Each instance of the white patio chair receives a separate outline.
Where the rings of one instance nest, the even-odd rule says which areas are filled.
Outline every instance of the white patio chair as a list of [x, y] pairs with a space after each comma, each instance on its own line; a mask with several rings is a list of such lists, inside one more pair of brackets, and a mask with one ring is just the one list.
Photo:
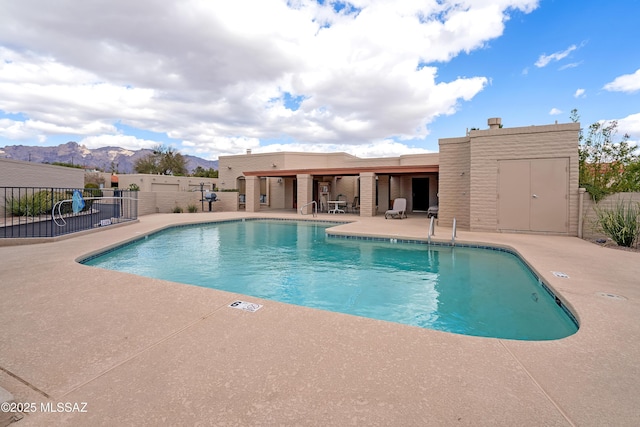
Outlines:
[[393, 209], [385, 211], [385, 219], [388, 219], [388, 217], [397, 218], [399, 217], [400, 219], [407, 217], [406, 212], [406, 198], [396, 198], [393, 203]]

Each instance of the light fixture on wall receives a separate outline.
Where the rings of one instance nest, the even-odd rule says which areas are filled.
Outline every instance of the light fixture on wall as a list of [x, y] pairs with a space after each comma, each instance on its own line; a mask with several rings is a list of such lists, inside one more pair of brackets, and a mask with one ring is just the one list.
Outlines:
[[278, 178], [277, 182], [278, 184], [282, 184], [282, 178]]
[[466, 173], [464, 171], [460, 173], [460, 176], [462, 176]]
[[229, 170], [233, 168], [231, 166], [227, 166], [227, 167]]
[[278, 166], [274, 163], [272, 163], [272, 167], [275, 168]]

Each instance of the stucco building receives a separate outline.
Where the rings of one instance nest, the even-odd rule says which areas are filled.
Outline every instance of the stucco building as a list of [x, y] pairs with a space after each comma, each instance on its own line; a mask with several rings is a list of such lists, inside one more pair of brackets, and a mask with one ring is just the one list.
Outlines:
[[[579, 123], [503, 128], [499, 118], [490, 118], [487, 129], [466, 131], [464, 136], [439, 140], [439, 152], [387, 158], [360, 158], [344, 153], [313, 153], [285, 152], [223, 156], [219, 157], [219, 175], [217, 179], [133, 174], [116, 176], [104, 173], [105, 187], [129, 188], [132, 183], [139, 187], [140, 215], [159, 212], [171, 212], [178, 207], [198, 206], [200, 210], [206, 210], [200, 190], [219, 190], [215, 211], [299, 210], [309, 214], [316, 208], [326, 212], [330, 207], [328, 201], [340, 200], [346, 210], [364, 216], [376, 216], [391, 208], [394, 198], [406, 198], [408, 214], [424, 213], [431, 207], [439, 206], [438, 226], [451, 227], [455, 217], [458, 228], [474, 231], [549, 233], [575, 236], [580, 234], [580, 192], [578, 188], [578, 166]], [[83, 187], [83, 170], [5, 160], [0, 163], [0, 181], [4, 187], [30, 186]]]
[[239, 193], [238, 208], [253, 212], [265, 209], [301, 209], [308, 214], [316, 202], [320, 210], [327, 210], [326, 201], [341, 199], [350, 205], [358, 203], [361, 216], [374, 216], [389, 209], [394, 198], [406, 198], [408, 212], [426, 212], [431, 206], [439, 206], [439, 226], [451, 226], [455, 217], [458, 228], [477, 231], [533, 232], [578, 235], [578, 149], [579, 123], [503, 128], [499, 118], [490, 118], [487, 130], [470, 130], [463, 137], [439, 139], [440, 153], [401, 156], [393, 158], [362, 159], [343, 153], [316, 154], [286, 152], [221, 156], [218, 183], [221, 189], [237, 189]]

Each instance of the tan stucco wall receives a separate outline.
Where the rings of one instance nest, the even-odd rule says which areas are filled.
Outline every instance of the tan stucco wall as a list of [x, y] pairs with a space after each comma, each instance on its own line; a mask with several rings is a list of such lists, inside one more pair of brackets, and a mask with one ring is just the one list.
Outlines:
[[361, 174], [361, 189], [360, 212], [361, 216], [369, 217], [377, 215], [377, 211], [375, 197], [375, 187], [376, 185], [375, 174], [368, 172]]
[[[313, 188], [313, 178], [311, 175], [303, 174], [299, 174], [297, 177], [297, 192], [298, 210], [305, 214], [314, 213], [314, 205], [306, 205], [312, 200]], [[315, 207], [319, 210], [320, 208], [319, 206]]]
[[577, 235], [578, 219], [578, 136], [580, 127], [579, 123], [564, 124], [470, 131], [471, 140], [470, 213], [470, 230], [475, 231], [495, 231], [497, 226], [497, 192], [498, 178], [497, 167], [500, 160], [559, 158], [569, 158], [569, 235]]
[[[118, 174], [118, 188], [128, 189], [131, 184], [136, 184], [140, 189], [140, 191], [163, 191], [162, 188], [166, 191], [200, 191], [200, 182], [205, 183], [204, 190], [210, 190], [218, 183], [218, 178], [208, 178], [164, 175], [142, 174]], [[104, 187], [111, 187], [111, 180], [112, 174], [108, 173], [98, 173], [105, 181]]]
[[229, 156], [219, 156], [219, 183], [222, 188], [234, 188], [237, 178], [243, 176], [243, 172], [273, 170], [273, 177], [278, 177], [278, 170], [287, 169], [313, 169], [376, 166], [438, 165], [439, 159], [438, 153], [433, 153], [384, 158], [360, 158], [344, 153], [309, 153], [280, 152], [276, 153], [248, 154]]
[[[199, 192], [150, 192], [140, 191], [136, 192], [138, 199], [138, 216], [141, 216], [156, 213], [172, 213], [175, 207], [181, 207], [184, 212], [188, 212], [188, 206], [193, 205], [197, 207], [198, 212], [202, 212], [202, 204]], [[234, 192], [216, 192], [218, 201], [212, 203], [212, 211], [216, 212], [225, 211], [238, 211], [238, 193]], [[209, 212], [209, 205], [207, 201], [204, 202], [204, 212]]]
[[470, 228], [470, 196], [469, 192], [470, 184], [470, 137], [465, 137], [443, 139], [439, 140], [440, 152], [439, 189], [438, 188], [439, 204], [438, 224], [447, 227], [452, 227], [453, 218], [456, 218], [457, 226], [466, 229]]
[[5, 159], [0, 159], [0, 187], [38, 187], [79, 188], [84, 188], [84, 170], [80, 169], [27, 162]]
[[578, 123], [478, 130], [471, 131], [467, 137], [440, 139], [440, 203], [439, 226], [451, 226], [455, 216], [459, 228], [475, 231], [497, 231], [497, 223], [498, 161], [503, 160], [558, 158], [569, 158], [569, 174], [568, 235], [577, 235], [578, 227], [578, 135], [580, 127]]

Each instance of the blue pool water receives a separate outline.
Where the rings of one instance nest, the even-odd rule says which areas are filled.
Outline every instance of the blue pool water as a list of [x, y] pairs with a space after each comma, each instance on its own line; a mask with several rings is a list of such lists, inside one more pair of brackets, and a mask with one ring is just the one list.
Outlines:
[[326, 228], [336, 224], [301, 221], [252, 220], [172, 228], [83, 261], [87, 265], [222, 290], [299, 305], [467, 335], [526, 340], [547, 340], [563, 338], [576, 332], [578, 327], [518, 257], [508, 252], [483, 249], [343, 238], [327, 236]]

